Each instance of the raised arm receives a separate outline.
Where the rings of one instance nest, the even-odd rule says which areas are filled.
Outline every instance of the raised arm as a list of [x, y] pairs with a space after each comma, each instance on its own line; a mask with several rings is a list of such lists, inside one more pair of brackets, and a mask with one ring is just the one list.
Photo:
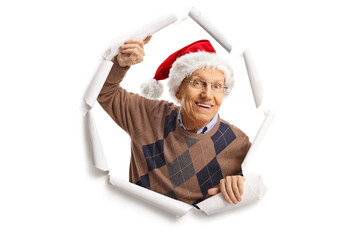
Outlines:
[[134, 115], [132, 111], [139, 108], [139, 106], [144, 105], [145, 100], [137, 95], [135, 94], [129, 93], [124, 89], [120, 87], [120, 82], [122, 81], [131, 65], [137, 64], [143, 61], [145, 54], [144, 49], [144, 45], [150, 41], [151, 35], [144, 40], [136, 39], [132, 39], [125, 42], [125, 44], [120, 47], [120, 53], [112, 60], [114, 64], [106, 80], [97, 100], [103, 108], [113, 119], [116, 123], [131, 135], [135, 132], [132, 131], [136, 119], [130, 119], [131, 115]]

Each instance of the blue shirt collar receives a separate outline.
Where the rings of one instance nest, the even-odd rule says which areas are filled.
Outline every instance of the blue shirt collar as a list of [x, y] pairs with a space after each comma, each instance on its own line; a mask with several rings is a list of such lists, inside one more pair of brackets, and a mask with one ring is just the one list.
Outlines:
[[[216, 114], [212, 120], [206, 125], [202, 128], [197, 131], [197, 134], [203, 134], [208, 132], [216, 125], [218, 118], [218, 113], [216, 113]], [[178, 121], [181, 127], [185, 130], [186, 130], [182, 120], [181, 107], [178, 114], [177, 122]]]

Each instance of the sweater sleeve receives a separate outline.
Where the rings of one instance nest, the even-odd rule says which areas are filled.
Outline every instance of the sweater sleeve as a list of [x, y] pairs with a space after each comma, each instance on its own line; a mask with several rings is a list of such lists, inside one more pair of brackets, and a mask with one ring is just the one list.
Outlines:
[[97, 100], [102, 107], [119, 126], [129, 134], [132, 138], [145, 131], [154, 128], [163, 121], [162, 117], [166, 109], [169, 104], [164, 104], [166, 101], [151, 100], [137, 94], [131, 93], [120, 87], [120, 83], [123, 79], [128, 71], [129, 67], [121, 68], [116, 61], [115, 62], [106, 80]]

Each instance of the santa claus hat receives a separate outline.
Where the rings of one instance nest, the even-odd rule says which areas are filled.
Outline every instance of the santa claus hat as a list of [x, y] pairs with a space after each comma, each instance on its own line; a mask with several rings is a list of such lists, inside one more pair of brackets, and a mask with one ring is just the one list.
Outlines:
[[153, 78], [141, 85], [141, 92], [143, 96], [150, 98], [157, 98], [161, 96], [163, 89], [162, 85], [158, 82], [168, 78], [168, 85], [171, 96], [177, 101], [175, 96], [182, 81], [189, 76], [195, 71], [199, 69], [207, 68], [219, 70], [223, 72], [225, 77], [225, 83], [228, 89], [224, 94], [224, 96], [229, 95], [234, 84], [233, 72], [229, 62], [219, 56], [211, 44], [208, 40], [200, 40], [186, 46], [170, 55], [158, 68]]

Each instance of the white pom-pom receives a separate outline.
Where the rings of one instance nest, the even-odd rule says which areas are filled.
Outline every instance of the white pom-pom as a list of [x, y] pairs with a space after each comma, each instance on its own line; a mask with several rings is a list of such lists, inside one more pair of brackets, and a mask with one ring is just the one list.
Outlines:
[[163, 87], [161, 83], [154, 79], [151, 79], [147, 81], [140, 86], [141, 90], [141, 94], [146, 97], [151, 99], [155, 99], [158, 98], [162, 95], [163, 91]]

